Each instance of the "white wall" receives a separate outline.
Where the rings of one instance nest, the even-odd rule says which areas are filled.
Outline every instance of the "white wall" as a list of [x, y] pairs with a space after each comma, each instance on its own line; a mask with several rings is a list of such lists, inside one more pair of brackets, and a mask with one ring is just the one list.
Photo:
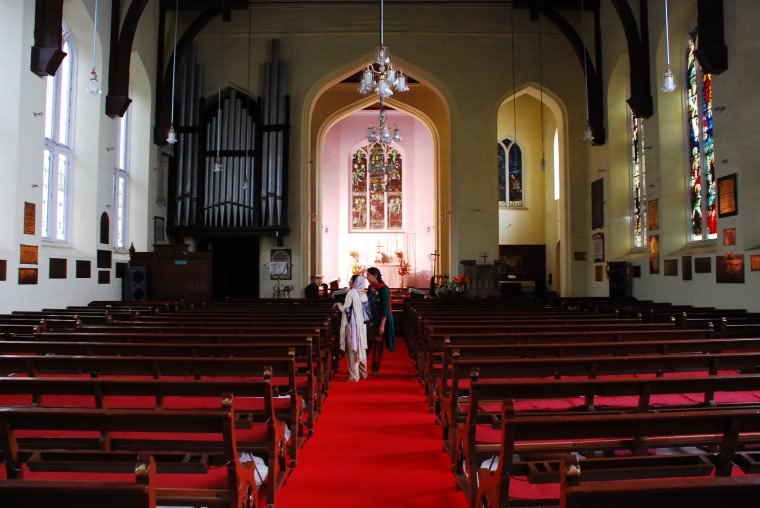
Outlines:
[[[121, 280], [116, 278], [112, 264], [110, 284], [97, 284], [96, 250], [112, 247], [99, 244], [99, 219], [104, 210], [111, 218], [111, 229], [115, 227], [112, 203], [116, 121], [105, 116], [108, 65], [103, 42], [110, 38], [110, 3], [101, 1], [96, 63], [104, 91], [103, 95], [90, 95], [85, 90], [92, 62], [91, 41], [94, 0], [68, 0], [64, 2], [64, 19], [73, 36], [75, 62], [75, 102], [73, 140], [73, 157], [70, 173], [68, 240], [65, 244], [43, 241], [40, 235], [42, 188], [42, 166], [46, 81], [31, 72], [29, 58], [34, 29], [34, 1], [1, 0], [0, 5], [0, 32], [3, 38], [0, 55], [9, 72], [0, 82], [0, 143], [7, 162], [0, 169], [0, 259], [7, 259], [7, 280], [0, 283], [0, 312], [80, 305], [95, 299], [119, 299], [121, 295]], [[152, 100], [149, 85], [140, 90], [134, 109], [143, 109], [131, 122], [131, 137], [135, 143], [129, 152], [135, 175], [147, 170], [148, 153], [155, 151], [150, 142], [152, 118]], [[38, 285], [18, 285], [19, 244], [39, 246]], [[35, 235], [22, 234], [24, 202], [34, 203], [36, 207]], [[49, 276], [49, 261], [51, 257], [67, 259], [67, 278], [51, 280]], [[147, 223], [131, 220], [128, 242], [146, 236]], [[90, 279], [76, 279], [76, 260], [91, 260], [92, 271]], [[139, 206], [141, 195], [147, 194], [147, 184], [142, 187], [132, 185], [129, 190], [131, 200]], [[136, 46], [154, 33], [149, 24], [137, 35]], [[146, 68], [142, 83], [151, 83], [154, 65]], [[127, 259], [126, 253], [114, 252], [113, 262]], [[153, 45], [152, 40], [142, 50]]]
[[[378, 244], [385, 255], [394, 258], [394, 253], [400, 249], [412, 266], [406, 280], [407, 285], [428, 286], [432, 267], [427, 255], [435, 250], [435, 189], [433, 139], [427, 127], [414, 117], [401, 111], [389, 111], [388, 123], [400, 127], [403, 140], [394, 144], [403, 155], [403, 232], [349, 233], [351, 215], [349, 199], [350, 162], [354, 149], [366, 141], [367, 127], [378, 120], [378, 111], [358, 111], [341, 120], [331, 127], [323, 138], [320, 165], [321, 170], [319, 186], [322, 274], [326, 281], [338, 279], [345, 285], [350, 277], [352, 261], [349, 253], [354, 250], [360, 253], [360, 264], [365, 267], [373, 266]], [[386, 273], [383, 278], [391, 285], [398, 280], [397, 273]], [[397, 263], [396, 259], [388, 259], [388, 263]]]

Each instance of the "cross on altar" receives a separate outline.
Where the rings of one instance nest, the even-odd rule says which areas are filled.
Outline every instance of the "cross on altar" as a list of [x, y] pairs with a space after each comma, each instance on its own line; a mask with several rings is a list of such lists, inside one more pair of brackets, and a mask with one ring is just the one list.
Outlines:
[[438, 258], [440, 255], [436, 249], [434, 252], [429, 254], [430, 260], [431, 258], [432, 267], [432, 271], [434, 276], [437, 275], [436, 271], [437, 273]]

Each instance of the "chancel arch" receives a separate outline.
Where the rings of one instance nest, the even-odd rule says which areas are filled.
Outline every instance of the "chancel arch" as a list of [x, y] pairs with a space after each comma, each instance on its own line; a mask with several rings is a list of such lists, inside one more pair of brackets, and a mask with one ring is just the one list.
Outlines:
[[[373, 266], [378, 249], [384, 252], [388, 270], [396, 273], [398, 262], [396, 251], [402, 251], [411, 265], [411, 274], [403, 280], [406, 285], [427, 286], [432, 273], [449, 273], [457, 267], [450, 267], [451, 201], [449, 126], [448, 104], [442, 93], [430, 84], [412, 79], [412, 93], [385, 101], [391, 110], [389, 124], [402, 123], [402, 140], [399, 144], [403, 152], [409, 152], [408, 145], [411, 140], [425, 138], [426, 154], [424, 159], [429, 169], [425, 170], [424, 182], [404, 181], [404, 215], [408, 218], [415, 216], [406, 204], [425, 201], [426, 217], [407, 222], [399, 233], [405, 240], [393, 241], [377, 249], [378, 241], [365, 238], [373, 247], [359, 265]], [[353, 131], [357, 146], [367, 139], [367, 127], [378, 122], [377, 98], [372, 96], [362, 98], [356, 91], [357, 84], [350, 81], [358, 68], [349, 74], [344, 74], [325, 86], [315, 97], [310, 113], [311, 133], [309, 176], [305, 191], [308, 201], [308, 218], [311, 226], [303, 234], [307, 239], [305, 269], [312, 273], [321, 273], [328, 279], [334, 271], [344, 284], [351, 273], [352, 258], [350, 254], [354, 249], [342, 249], [342, 262], [334, 262], [336, 245], [326, 246], [326, 236], [337, 232], [328, 224], [324, 226], [324, 205], [330, 201], [326, 196], [325, 174], [335, 168], [323, 159], [330, 144], [329, 136], [334, 127], [355, 115]], [[347, 191], [350, 158], [348, 149], [340, 164]], [[350, 213], [346, 192], [346, 207], [340, 223], [349, 227]], [[406, 155], [406, 178], [416, 174]], [[418, 77], [412, 69], [408, 69], [412, 77]], [[426, 239], [420, 242], [420, 234]]]
[[[497, 131], [494, 141], [494, 151], [512, 146], [519, 147], [521, 163], [520, 202], [511, 203], [500, 200], [492, 205], [499, 207], [499, 252], [514, 277], [536, 284], [539, 291], [545, 283], [547, 289], [563, 294], [571, 285], [572, 270], [568, 270], [567, 214], [570, 207], [571, 196], [568, 191], [566, 115], [564, 106], [555, 93], [536, 83], [528, 83], [503, 100], [497, 111]], [[504, 169], [498, 156], [493, 180], [496, 185], [501, 181]], [[559, 197], [555, 199], [555, 181], [559, 182]], [[505, 181], [505, 190], [509, 191], [509, 183]], [[511, 144], [506, 147], [504, 139]]]

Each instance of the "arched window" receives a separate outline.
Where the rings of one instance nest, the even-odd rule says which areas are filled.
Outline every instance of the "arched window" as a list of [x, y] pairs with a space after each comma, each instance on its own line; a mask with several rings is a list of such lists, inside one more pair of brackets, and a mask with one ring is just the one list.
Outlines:
[[399, 152], [388, 145], [377, 143], [356, 149], [352, 155], [351, 170], [351, 231], [374, 231], [399, 230], [403, 228], [403, 157]]
[[125, 249], [127, 242], [127, 197], [129, 178], [128, 168], [129, 118], [129, 113], [127, 112], [117, 120], [117, 139], [116, 143], [113, 188], [113, 207], [115, 219], [115, 224], [113, 242], [114, 247], [118, 249]]
[[716, 183], [714, 161], [712, 101], [711, 74], [703, 73], [695, 55], [695, 39], [693, 35], [688, 39], [686, 88], [688, 145], [689, 153], [689, 238], [693, 241], [717, 238], [717, 230]]
[[645, 244], [645, 237], [646, 211], [644, 207], [646, 188], [644, 142], [644, 130], [643, 119], [636, 117], [628, 106], [628, 112], [630, 135], [631, 161], [631, 184], [632, 200], [631, 204], [632, 226], [632, 242], [634, 248], [643, 248]]
[[49, 240], [63, 241], [67, 240], [68, 226], [67, 210], [69, 190], [68, 185], [73, 157], [72, 151], [75, 68], [74, 48], [68, 30], [64, 29], [62, 45], [63, 51], [66, 55], [55, 76], [46, 77], [45, 141], [44, 146], [42, 212], [42, 237]]
[[502, 206], [519, 208], [524, 207], [523, 194], [523, 164], [521, 148], [516, 143], [506, 138], [498, 143], [498, 163], [499, 185], [499, 201]]

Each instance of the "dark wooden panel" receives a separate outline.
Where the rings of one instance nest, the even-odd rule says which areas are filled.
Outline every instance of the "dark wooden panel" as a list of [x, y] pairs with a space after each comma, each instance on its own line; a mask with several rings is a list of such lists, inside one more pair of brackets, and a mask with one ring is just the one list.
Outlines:
[[110, 250], [100, 250], [100, 248], [97, 252], [97, 268], [105, 268], [110, 269], [112, 261], [112, 254]]
[[6, 281], [7, 279], [7, 261], [5, 260], [0, 260], [0, 281]]
[[116, 262], [115, 265], [115, 277], [121, 279], [123, 279], [127, 271], [128, 263], [124, 262]]
[[49, 258], [49, 279], [67, 279], [67, 260], [64, 258]]
[[98, 284], [110, 284], [111, 278], [110, 276], [111, 274], [110, 270], [99, 270], [98, 273]]
[[87, 260], [76, 260], [76, 278], [91, 278], [91, 261]]
[[135, 252], [130, 261], [130, 266], [144, 266], [146, 269], [150, 299], [178, 299], [183, 298], [188, 301], [210, 301], [212, 297], [212, 254], [208, 252], [187, 252], [186, 246], [168, 245], [164, 246], [155, 246], [155, 252]]

